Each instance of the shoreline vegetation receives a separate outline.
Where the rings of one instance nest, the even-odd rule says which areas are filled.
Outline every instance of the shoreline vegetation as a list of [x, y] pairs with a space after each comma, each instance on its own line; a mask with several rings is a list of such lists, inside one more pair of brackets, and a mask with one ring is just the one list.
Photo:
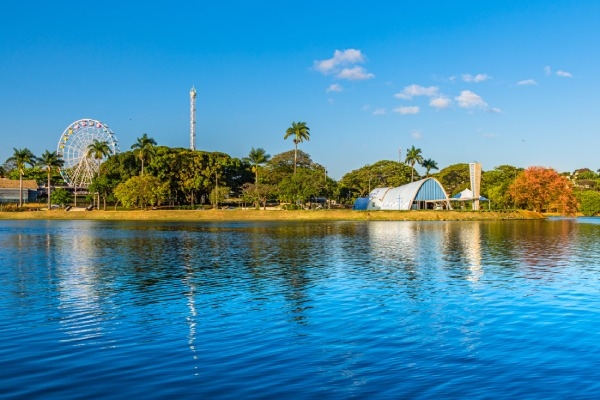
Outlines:
[[503, 212], [493, 211], [435, 211], [431, 210], [407, 211], [366, 211], [344, 210], [266, 210], [244, 209], [220, 210], [130, 210], [104, 211], [100, 210], [86, 211], [43, 210], [39, 211], [7, 212], [0, 212], [0, 220], [103, 220], [126, 221], [237, 221], [448, 221], [519, 220], [537, 220], [546, 218], [543, 214], [531, 211], [520, 210]]

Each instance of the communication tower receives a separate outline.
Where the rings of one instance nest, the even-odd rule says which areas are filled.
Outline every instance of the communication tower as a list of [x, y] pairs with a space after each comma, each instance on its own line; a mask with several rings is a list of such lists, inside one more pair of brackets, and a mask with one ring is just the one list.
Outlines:
[[196, 91], [193, 85], [190, 91], [190, 149], [195, 151], [196, 147]]

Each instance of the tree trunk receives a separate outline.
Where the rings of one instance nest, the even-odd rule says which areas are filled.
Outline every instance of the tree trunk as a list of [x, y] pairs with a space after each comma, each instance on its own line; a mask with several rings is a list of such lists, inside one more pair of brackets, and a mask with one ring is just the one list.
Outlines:
[[20, 181], [19, 190], [20, 188], [19, 195], [19, 208], [23, 207], [22, 206], [23, 201], [22, 200], [22, 182], [23, 174], [20, 170]]
[[294, 175], [296, 174], [297, 158], [297, 141], [294, 141], [295, 145], [294, 162]]
[[47, 181], [47, 197], [48, 195], [47, 204], [48, 204], [47, 207], [49, 211], [51, 208], [51, 197], [50, 199], [51, 193], [51, 189], [50, 187], [51, 183], [50, 170], [48, 170]]

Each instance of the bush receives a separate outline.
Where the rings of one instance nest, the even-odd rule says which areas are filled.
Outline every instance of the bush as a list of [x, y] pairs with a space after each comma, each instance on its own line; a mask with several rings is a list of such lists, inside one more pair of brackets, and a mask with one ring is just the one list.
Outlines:
[[282, 206], [282, 210], [301, 210], [304, 208], [300, 205], [296, 204], [289, 203], [291, 204], [286, 204]]
[[10, 212], [17, 212], [24, 211], [27, 209], [24, 207], [18, 207], [18, 204], [14, 203], [15, 204], [12, 203], [5, 205], [2, 208], [3, 211]]

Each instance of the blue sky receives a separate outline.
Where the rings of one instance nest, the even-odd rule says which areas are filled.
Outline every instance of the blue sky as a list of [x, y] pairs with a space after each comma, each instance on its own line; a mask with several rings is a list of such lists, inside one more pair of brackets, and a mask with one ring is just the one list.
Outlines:
[[4, 161], [17, 148], [29, 147], [35, 154], [56, 149], [61, 133], [72, 121], [90, 117], [107, 123], [115, 132], [124, 151], [145, 132], [163, 146], [189, 147], [189, 90], [193, 84], [197, 90], [197, 148], [242, 157], [253, 147], [263, 147], [272, 155], [294, 148], [292, 141], [282, 137], [292, 121], [305, 121], [311, 129], [311, 140], [299, 145], [338, 180], [345, 173], [382, 159], [397, 160], [399, 148], [417, 147], [442, 168], [460, 162], [481, 161], [484, 171], [505, 163], [522, 167], [541, 164], [564, 172], [584, 167], [597, 170], [600, 123], [597, 98], [600, 72], [600, 1], [390, 1], [370, 3], [362, 1], [277, 1], [116, 2], [51, 1], [3, 2], [0, 17], [0, 161]]

